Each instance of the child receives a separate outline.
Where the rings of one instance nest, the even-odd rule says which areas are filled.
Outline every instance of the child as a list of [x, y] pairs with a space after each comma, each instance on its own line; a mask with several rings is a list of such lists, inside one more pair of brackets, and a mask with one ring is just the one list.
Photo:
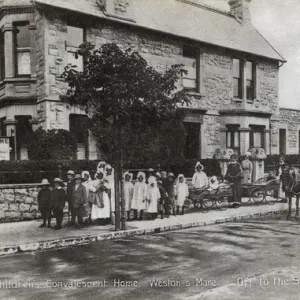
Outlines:
[[164, 219], [164, 212], [166, 215], [168, 219], [169, 217], [169, 204], [167, 200], [167, 195], [165, 190], [162, 185], [163, 184], [161, 180], [158, 180], [157, 184], [158, 184], [159, 191], [161, 196], [160, 198], [159, 205], [160, 208], [159, 211], [161, 214], [161, 219]]
[[209, 186], [208, 190], [210, 190], [210, 191], [218, 189], [219, 185], [219, 183], [216, 176], [212, 176], [210, 180], [209, 181]]
[[125, 203], [125, 210], [127, 214], [127, 221], [130, 221], [130, 217], [131, 203], [132, 200], [134, 187], [131, 181], [133, 176], [134, 175], [128, 172], [125, 172], [123, 175], [124, 180], [123, 191], [123, 195]]
[[179, 214], [180, 206], [182, 210], [180, 215], [184, 215], [184, 202], [188, 196], [189, 195], [189, 191], [188, 186], [185, 181], [186, 181], [184, 175], [180, 174], [178, 177], [178, 181], [176, 185], [175, 192], [176, 198], [177, 214]]
[[43, 221], [43, 222], [44, 223], [39, 226], [40, 228], [45, 227], [46, 227], [46, 220], [48, 220], [48, 228], [50, 228], [51, 218], [50, 202], [51, 200], [51, 191], [49, 188], [50, 184], [48, 180], [47, 179], [43, 179], [41, 183], [42, 186], [41, 189], [38, 194], [38, 202], [39, 210], [40, 210]]
[[275, 172], [276, 171], [270, 170], [268, 176], [266, 180], [268, 181], [277, 179]]
[[[73, 201], [73, 205], [75, 217], [74, 222], [75, 220], [75, 228], [80, 229], [82, 228], [83, 221], [82, 219], [83, 211], [87, 202], [87, 198], [86, 189], [83, 185], [82, 183], [83, 179], [80, 174], [76, 174], [74, 180], [73, 194], [72, 197]], [[77, 219], [77, 225], [76, 222], [76, 217]]]
[[145, 182], [145, 173], [141, 172], [139, 172], [137, 176], [138, 181], [135, 183], [133, 193], [132, 199], [131, 208], [134, 212], [134, 220], [137, 220], [137, 211], [140, 210], [140, 220], [144, 219], [143, 218], [143, 213], [146, 208], [146, 202], [145, 202], [147, 194], [147, 186]]
[[195, 168], [195, 172], [192, 179], [192, 186], [197, 189], [202, 189], [208, 187], [208, 179], [206, 173], [202, 170], [204, 170], [204, 166], [199, 162], [197, 162]]
[[65, 191], [61, 188], [64, 186], [63, 181], [59, 178], [55, 178], [54, 181], [54, 188], [51, 193], [51, 207], [53, 210], [54, 215], [56, 219], [56, 226], [52, 229], [58, 230], [62, 229], [63, 211], [65, 205], [66, 195]]
[[147, 198], [146, 205], [146, 212], [151, 215], [152, 220], [156, 219], [157, 215], [157, 206], [159, 202], [161, 196], [158, 188], [157, 185], [156, 179], [150, 179], [148, 185], [147, 193], [146, 200]]
[[153, 181], [154, 180], [156, 180], [155, 173], [154, 169], [153, 168], [149, 168], [148, 173], [148, 178], [147, 182], [149, 183]]
[[[88, 171], [83, 171], [81, 175], [84, 181], [82, 184], [85, 187], [86, 191], [87, 199], [91, 198], [89, 197], [90, 191], [92, 187], [92, 180]], [[87, 201], [86, 207], [84, 211], [84, 215], [85, 221], [86, 224], [91, 223], [91, 215], [92, 203], [89, 201]]]

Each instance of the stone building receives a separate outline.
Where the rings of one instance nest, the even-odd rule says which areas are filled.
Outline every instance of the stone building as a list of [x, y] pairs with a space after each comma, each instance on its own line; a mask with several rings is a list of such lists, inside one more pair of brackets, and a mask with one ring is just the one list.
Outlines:
[[[299, 129], [293, 120], [299, 118], [300, 112], [278, 109], [278, 78], [279, 68], [286, 61], [252, 25], [249, 7], [251, 0], [229, 0], [230, 12], [224, 12], [201, 4], [199, 0], [76, 0], [1, 0], [0, 5], [1, 12], [0, 23], [1, 28], [0, 59], [0, 128], [2, 136], [16, 135], [17, 140], [24, 131], [41, 127], [45, 129], [61, 128], [73, 131], [78, 135], [79, 158], [96, 159], [98, 155], [95, 142], [87, 127], [85, 111], [80, 108], [67, 105], [61, 99], [65, 94], [67, 88], [60, 76], [67, 62], [77, 64], [79, 70], [83, 68], [83, 61], [74, 57], [74, 53], [79, 45], [85, 41], [92, 42], [98, 47], [105, 43], [114, 42], [123, 49], [130, 48], [140, 52], [150, 64], [158, 70], [163, 71], [173, 64], [183, 63], [189, 73], [182, 78], [178, 88], [188, 89], [192, 102], [192, 106], [179, 108], [186, 111], [185, 123], [186, 129], [186, 149], [185, 153], [187, 158], [211, 158], [217, 148], [232, 148], [238, 153], [244, 154], [250, 147], [260, 147], [265, 149], [267, 154], [279, 153], [283, 138], [286, 136], [286, 152], [296, 150], [299, 143]], [[18, 158], [26, 158], [26, 149], [18, 145]]]

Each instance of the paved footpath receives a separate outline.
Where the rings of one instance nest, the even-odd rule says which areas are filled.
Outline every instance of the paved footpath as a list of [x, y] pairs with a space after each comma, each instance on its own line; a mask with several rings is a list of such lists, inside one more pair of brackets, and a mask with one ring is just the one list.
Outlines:
[[42, 221], [38, 220], [12, 223], [4, 223], [0, 224], [0, 231], [1, 235], [0, 244], [0, 255], [5, 255], [23, 252], [28, 252], [47, 249], [60, 248], [77, 245], [81, 245], [98, 242], [105, 240], [122, 238], [130, 236], [150, 234], [208, 225], [219, 223], [232, 222], [238, 220], [253, 218], [258, 218], [265, 215], [269, 215], [281, 213], [287, 209], [287, 204], [283, 203], [278, 203], [274, 205], [263, 204], [243, 206], [237, 209], [228, 209], [223, 211], [217, 210], [212, 210], [208, 212], [201, 212], [193, 209], [184, 215], [162, 219], [128, 222], [127, 225], [127, 230], [115, 232], [113, 225], [101, 226], [94, 225], [85, 227], [79, 230], [66, 226], [62, 230], [58, 231], [46, 228], [38, 228]]

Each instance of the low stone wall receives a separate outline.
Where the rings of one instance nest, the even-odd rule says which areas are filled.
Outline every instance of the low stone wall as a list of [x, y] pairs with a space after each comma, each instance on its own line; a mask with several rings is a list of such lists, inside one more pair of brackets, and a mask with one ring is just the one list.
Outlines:
[[38, 210], [37, 196], [40, 185], [38, 184], [26, 184], [22, 185], [0, 185], [0, 222], [10, 222], [15, 221], [30, 220], [39, 218], [40, 214]]

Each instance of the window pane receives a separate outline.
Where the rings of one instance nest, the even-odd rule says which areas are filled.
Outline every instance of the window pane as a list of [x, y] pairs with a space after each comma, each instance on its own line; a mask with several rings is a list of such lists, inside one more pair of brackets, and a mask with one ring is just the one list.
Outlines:
[[239, 146], [239, 132], [237, 131], [238, 132], [234, 132], [234, 148], [238, 148]]
[[17, 24], [16, 29], [17, 27], [16, 41], [17, 45], [16, 45], [18, 48], [23, 47], [30, 47], [30, 35], [29, 31], [27, 27], [27, 25], [23, 25], [19, 26]]
[[1, 30], [0, 35], [0, 80], [3, 80], [5, 77], [5, 66], [4, 49], [4, 34]]
[[238, 78], [234, 78], [233, 81], [233, 95], [235, 98], [239, 98], [240, 96], [240, 80]]
[[77, 66], [76, 69], [77, 71], [82, 72], [83, 70], [83, 58], [82, 56], [78, 56], [77, 60], [75, 57], [75, 54], [72, 52], [68, 52], [68, 64], [71, 64]]
[[29, 50], [28, 52], [23, 52], [23, 51], [17, 53], [17, 57], [18, 75], [26, 75], [31, 74], [31, 70], [30, 65], [31, 63], [30, 54]]
[[238, 78], [240, 78], [240, 60], [238, 59], [233, 59], [233, 77]]
[[67, 45], [70, 46], [77, 47], [81, 44], [83, 43], [84, 39], [83, 28], [75, 27], [71, 26], [67, 26]]
[[183, 49], [183, 56], [189, 58], [196, 59], [197, 54], [198, 50], [197, 48], [189, 46], [184, 46]]
[[254, 132], [254, 147], [260, 147], [258, 148], [262, 147], [261, 142], [261, 133], [259, 132]]
[[253, 73], [252, 62], [248, 61], [246, 63], [246, 68], [245, 66], [246, 70], [246, 79], [248, 80], [252, 80], [253, 78]]
[[247, 96], [247, 100], [252, 100], [254, 99], [253, 90], [253, 81], [247, 80], [246, 83]]
[[227, 146], [226, 144], [227, 148], [231, 148], [231, 132], [227, 132], [227, 144], [226, 142]]

